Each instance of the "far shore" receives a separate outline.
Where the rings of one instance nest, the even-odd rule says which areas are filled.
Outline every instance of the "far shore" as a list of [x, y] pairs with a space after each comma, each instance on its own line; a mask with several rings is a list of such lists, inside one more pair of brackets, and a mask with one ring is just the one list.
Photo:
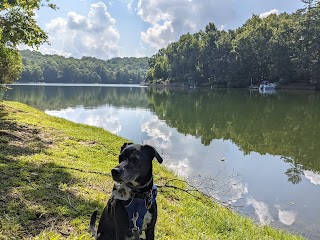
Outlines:
[[[8, 86], [13, 85], [36, 85], [59, 86], [107, 86], [128, 87], [126, 86], [135, 87], [170, 87], [193, 88], [201, 88], [220, 89], [224, 88], [225, 89], [235, 89], [233, 88], [220, 85], [216, 85], [207, 83], [200, 85], [196, 84], [174, 83], [161, 82], [153, 83], [146, 83], [142, 82], [139, 84], [135, 83], [123, 84], [119, 84], [115, 83], [115, 84], [92, 83], [57, 83], [35, 82], [16, 82], [14, 83], [1, 85], [3, 89], [8, 89]], [[276, 89], [295, 90], [310, 90], [315, 91], [320, 90], [320, 88], [315, 85], [307, 84], [292, 84], [288, 85], [277, 85]], [[241, 89], [249, 89], [256, 90], [258, 89], [258, 85], [254, 85], [254, 87], [244, 87]], [[236, 89], [240, 89], [242, 88], [238, 88]], [[0, 89], [1, 91], [1, 86]]]
[[[215, 89], [222, 88], [235, 89], [233, 88], [220, 85], [216, 85], [208, 83], [200, 85], [195, 84], [193, 85], [181, 83], [151, 83], [144, 86], [151, 86], [170, 87], [178, 87], [197, 88], [208, 88]], [[291, 84], [289, 85], [277, 85], [276, 89], [280, 89], [297, 90], [318, 90], [320, 89], [316, 87], [318, 86], [312, 85], [295, 84]], [[244, 89], [250, 89], [250, 86], [246, 87], [241, 87]], [[253, 88], [251, 89], [258, 89], [259, 86], [257, 85]]]

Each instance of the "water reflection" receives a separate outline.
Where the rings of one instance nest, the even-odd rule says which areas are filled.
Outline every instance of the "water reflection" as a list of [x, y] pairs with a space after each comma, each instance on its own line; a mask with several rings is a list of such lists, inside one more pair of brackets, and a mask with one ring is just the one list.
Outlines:
[[243, 91], [234, 91], [230, 90], [222, 91], [160, 91], [149, 91], [149, 100], [152, 108], [160, 118], [165, 120], [172, 127], [177, 128], [179, 132], [199, 137], [204, 145], [209, 145], [213, 139], [229, 139], [238, 145], [244, 153], [248, 154], [253, 151], [262, 154], [270, 154], [284, 156], [284, 160], [291, 163], [291, 168], [287, 171], [289, 181], [296, 183], [301, 181], [302, 168], [320, 172], [320, 161], [319, 157], [320, 143], [318, 139], [320, 135], [320, 109], [318, 105], [320, 101], [319, 93], [287, 92], [270, 96], [262, 96], [257, 93], [249, 94]]
[[279, 209], [278, 216], [279, 220], [284, 224], [290, 226], [288, 225], [292, 225], [295, 221], [297, 215], [298, 214], [292, 211], [288, 211]]
[[303, 166], [293, 159], [287, 157], [283, 157], [282, 155], [281, 160], [282, 158], [285, 162], [289, 163], [290, 169], [289, 167], [285, 173], [288, 177], [288, 181], [294, 184], [297, 184], [301, 182], [302, 180], [303, 170], [302, 168]]
[[[319, 239], [320, 209], [318, 202], [320, 195], [320, 143], [318, 139], [320, 135], [320, 94], [311, 92], [280, 92], [270, 95], [262, 95], [257, 92], [250, 92], [243, 90], [182, 90], [142, 88], [92, 87], [14, 86], [13, 90], [6, 92], [4, 98], [19, 101], [44, 110], [50, 114], [78, 122], [98, 126], [138, 143], [147, 143], [155, 145], [163, 156], [168, 167], [197, 184], [201, 183], [207, 193], [235, 205], [245, 205], [239, 210], [264, 224], [270, 224], [288, 229], [293, 232], [298, 232], [312, 239]], [[207, 180], [204, 184], [203, 179]]]
[[115, 134], [119, 134], [122, 127], [118, 117], [120, 110], [115, 108], [111, 108], [106, 112], [104, 108], [102, 107], [95, 109], [87, 109], [82, 106], [77, 106], [77, 108], [69, 108], [57, 110], [46, 110], [47, 113], [54, 116], [70, 120], [74, 122], [87, 124], [93, 126], [99, 126]]
[[304, 170], [304, 176], [309, 180], [310, 180], [311, 183], [315, 185], [320, 185], [320, 174], [314, 173], [316, 172], [306, 170], [305, 172]]
[[46, 110], [65, 109], [69, 107], [82, 106], [85, 108], [90, 108], [99, 106], [105, 104], [111, 105], [116, 107], [137, 108], [135, 107], [144, 108], [148, 108], [148, 103], [145, 92], [148, 88], [128, 87], [102, 87], [93, 85], [92, 87], [75, 85], [60, 86], [52, 85], [48, 86], [44, 85], [12, 85], [12, 90], [4, 93], [4, 98], [7, 99], [25, 103], [42, 110]]
[[264, 224], [268, 224], [272, 221], [272, 217], [269, 211], [267, 204], [261, 201], [257, 201], [257, 200], [251, 197], [247, 199], [247, 205], [252, 205], [252, 208], [253, 206], [255, 212], [258, 217], [260, 223]]

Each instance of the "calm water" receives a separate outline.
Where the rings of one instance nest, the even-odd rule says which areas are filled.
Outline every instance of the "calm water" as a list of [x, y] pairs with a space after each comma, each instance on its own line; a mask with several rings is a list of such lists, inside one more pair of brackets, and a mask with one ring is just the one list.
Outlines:
[[189, 180], [193, 184], [203, 187], [205, 192], [229, 204], [236, 206], [236, 210], [253, 218], [263, 224], [268, 224], [294, 232], [312, 239], [320, 239], [320, 92], [283, 91], [268, 95], [264, 95], [246, 90], [174, 89], [161, 89], [143, 88], [136, 86], [127, 87], [95, 86], [27, 86], [13, 86], [11, 90], [2, 94], [4, 99], [19, 101], [45, 111], [49, 114], [82, 123], [98, 126], [137, 143], [148, 143], [154, 145], [164, 158], [166, 166]]

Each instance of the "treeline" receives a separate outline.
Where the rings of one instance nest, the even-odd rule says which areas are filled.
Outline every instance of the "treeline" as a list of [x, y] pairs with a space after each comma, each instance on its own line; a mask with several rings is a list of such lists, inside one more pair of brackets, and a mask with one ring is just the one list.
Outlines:
[[91, 57], [84, 57], [80, 59], [71, 58], [66, 58], [62, 56], [54, 55], [42, 55], [41, 53], [33, 51], [26, 50], [24, 51], [20, 51], [22, 57], [23, 69], [21, 76], [18, 82], [34, 82], [57, 83], [99, 83], [104, 84], [135, 83], [139, 83], [145, 79], [148, 66], [148, 57], [140, 58], [114, 58], [106, 61]]
[[218, 30], [213, 23], [208, 24], [204, 30], [194, 34], [185, 34], [176, 42], [170, 44], [165, 48], [158, 51], [149, 61], [149, 68], [147, 72], [147, 80], [165, 80], [170, 83], [205, 85], [212, 85], [228, 87], [248, 87], [251, 83], [256, 84], [263, 80], [274, 81], [284, 85], [289, 84], [320, 86], [320, 2], [313, 0], [303, 1], [307, 4], [305, 9], [299, 10], [292, 14], [285, 13], [278, 15], [272, 14], [265, 18], [254, 15], [240, 28], [228, 31]]

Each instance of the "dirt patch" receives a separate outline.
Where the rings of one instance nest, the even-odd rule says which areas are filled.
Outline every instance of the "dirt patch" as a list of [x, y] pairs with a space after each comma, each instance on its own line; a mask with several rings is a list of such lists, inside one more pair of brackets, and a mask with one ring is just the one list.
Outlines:
[[89, 142], [80, 141], [79, 143], [83, 145], [84, 146], [93, 146], [97, 144], [97, 142], [95, 141], [87, 141]]
[[37, 153], [44, 149], [49, 148], [53, 144], [53, 140], [47, 134], [36, 128], [32, 126], [24, 125], [18, 125], [14, 123], [7, 122], [0, 118], [0, 142], [1, 150], [0, 154], [6, 157], [10, 156], [15, 157], [23, 155], [29, 155]]

